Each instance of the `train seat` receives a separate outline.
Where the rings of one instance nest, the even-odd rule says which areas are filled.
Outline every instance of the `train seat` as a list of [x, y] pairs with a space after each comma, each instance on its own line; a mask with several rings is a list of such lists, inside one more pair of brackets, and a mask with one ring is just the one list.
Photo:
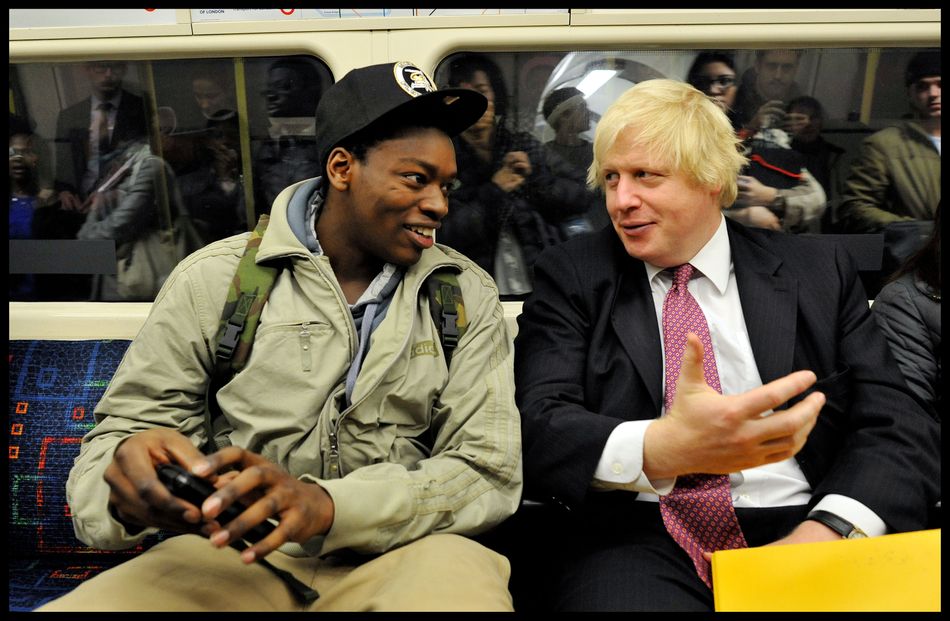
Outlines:
[[[65, 493], [67, 478], [83, 436], [94, 426], [93, 411], [128, 347], [146, 317], [150, 304], [90, 305], [89, 315], [63, 305], [37, 305], [27, 307], [11, 305], [11, 335], [8, 343], [9, 393], [9, 504], [8, 539], [10, 612], [29, 612], [78, 586], [81, 582], [144, 551], [168, 535], [164, 532], [147, 538], [142, 544], [130, 550], [106, 551], [90, 548], [75, 538]], [[513, 335], [521, 303], [505, 303], [505, 317]], [[86, 336], [86, 340], [66, 340], [66, 334]]]
[[83, 436], [93, 425], [93, 410], [129, 344], [130, 340], [11, 340], [8, 344], [9, 392], [9, 494], [8, 553], [10, 611], [30, 611], [78, 586], [81, 582], [140, 553], [161, 539], [165, 534], [153, 535], [135, 549], [103, 552], [83, 545], [74, 535], [65, 492], [67, 478]]
[[[94, 426], [93, 412], [130, 342], [146, 318], [150, 304], [90, 304], [87, 309], [65, 309], [55, 305], [11, 306], [11, 332], [8, 355], [9, 380], [9, 477], [10, 485], [9, 538], [10, 611], [30, 611], [74, 588], [83, 581], [144, 551], [168, 535], [160, 532], [131, 550], [103, 551], [87, 547], [75, 538], [65, 494], [66, 481], [83, 436]], [[511, 591], [519, 611], [544, 611], [548, 605], [546, 587], [551, 583], [547, 573], [559, 553], [556, 543], [565, 531], [561, 513], [551, 505], [526, 501], [513, 518], [479, 537], [482, 542], [509, 557], [512, 563]], [[512, 339], [517, 332], [517, 317], [521, 310], [521, 302], [504, 302], [504, 315]], [[84, 335], [89, 340], [67, 340], [66, 335]]]

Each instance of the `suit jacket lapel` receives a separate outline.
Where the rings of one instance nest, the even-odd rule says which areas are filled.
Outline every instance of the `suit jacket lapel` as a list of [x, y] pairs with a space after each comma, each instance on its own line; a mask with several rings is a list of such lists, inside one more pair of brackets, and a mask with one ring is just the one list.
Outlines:
[[749, 235], [749, 231], [730, 223], [729, 230], [730, 243], [738, 291], [752, 349], [762, 381], [766, 383], [792, 372], [793, 368], [796, 334], [798, 299], [798, 280], [786, 274], [782, 268], [782, 259]]
[[651, 290], [646, 277], [646, 271], [642, 262], [629, 259], [621, 262], [617, 293], [611, 313], [612, 326], [624, 349], [638, 371], [647, 387], [656, 412], [660, 410], [662, 395], [662, 351]]

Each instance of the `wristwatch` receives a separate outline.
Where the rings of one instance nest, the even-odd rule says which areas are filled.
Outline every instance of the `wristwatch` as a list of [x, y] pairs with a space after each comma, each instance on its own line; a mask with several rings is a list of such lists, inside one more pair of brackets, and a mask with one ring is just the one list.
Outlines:
[[867, 534], [862, 530], [850, 522], [830, 512], [821, 510], [817, 510], [809, 513], [806, 519], [819, 522], [830, 528], [839, 534], [845, 539], [855, 539], [866, 538]]

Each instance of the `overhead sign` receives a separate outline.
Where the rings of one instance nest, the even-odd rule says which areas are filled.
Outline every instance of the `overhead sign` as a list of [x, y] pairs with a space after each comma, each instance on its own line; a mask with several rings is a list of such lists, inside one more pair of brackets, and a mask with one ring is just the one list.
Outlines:
[[227, 21], [249, 21], [303, 19], [330, 19], [353, 18], [460, 16], [495, 15], [568, 13], [569, 9], [406, 9], [399, 8], [389, 9], [370, 8], [365, 9], [191, 9], [192, 22]]
[[95, 27], [110, 26], [138, 26], [171, 25], [177, 24], [177, 9], [84, 9], [63, 8], [59, 9], [9, 9], [9, 28]]

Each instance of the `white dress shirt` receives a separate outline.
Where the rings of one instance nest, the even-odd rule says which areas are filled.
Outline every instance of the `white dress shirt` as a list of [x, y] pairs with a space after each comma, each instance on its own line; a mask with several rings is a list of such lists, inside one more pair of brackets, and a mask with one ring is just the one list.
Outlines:
[[96, 125], [99, 114], [98, 106], [103, 103], [110, 103], [112, 107], [107, 114], [107, 124], [110, 141], [113, 134], [117, 118], [119, 105], [121, 101], [122, 94], [121, 89], [114, 97], [108, 100], [101, 100], [94, 93], [90, 97], [90, 117], [88, 131], [89, 156], [87, 160], [87, 166], [81, 184], [82, 191], [87, 192], [92, 190], [94, 185], [104, 171], [99, 170], [100, 165], [98, 137], [96, 133]]
[[[723, 394], [738, 394], [762, 385], [748, 335], [736, 282], [725, 220], [723, 216], [719, 227], [707, 244], [689, 261], [697, 271], [687, 287], [703, 311], [708, 324]], [[598, 489], [621, 489], [640, 492], [637, 499], [656, 502], [659, 495], [668, 494], [673, 488], [676, 479], [649, 480], [643, 472], [643, 445], [646, 429], [654, 420], [622, 422], [609, 437], [595, 472], [593, 486]], [[812, 491], [796, 459], [790, 459], [729, 474], [734, 505], [742, 508], [790, 506], [808, 504]], [[886, 534], [886, 526], [880, 518], [863, 504], [851, 498], [830, 494], [821, 499], [815, 508], [832, 512], [859, 527], [870, 536]], [[672, 274], [662, 268], [645, 263], [655, 305], [658, 329], [662, 335], [662, 309], [664, 298], [672, 283]]]

